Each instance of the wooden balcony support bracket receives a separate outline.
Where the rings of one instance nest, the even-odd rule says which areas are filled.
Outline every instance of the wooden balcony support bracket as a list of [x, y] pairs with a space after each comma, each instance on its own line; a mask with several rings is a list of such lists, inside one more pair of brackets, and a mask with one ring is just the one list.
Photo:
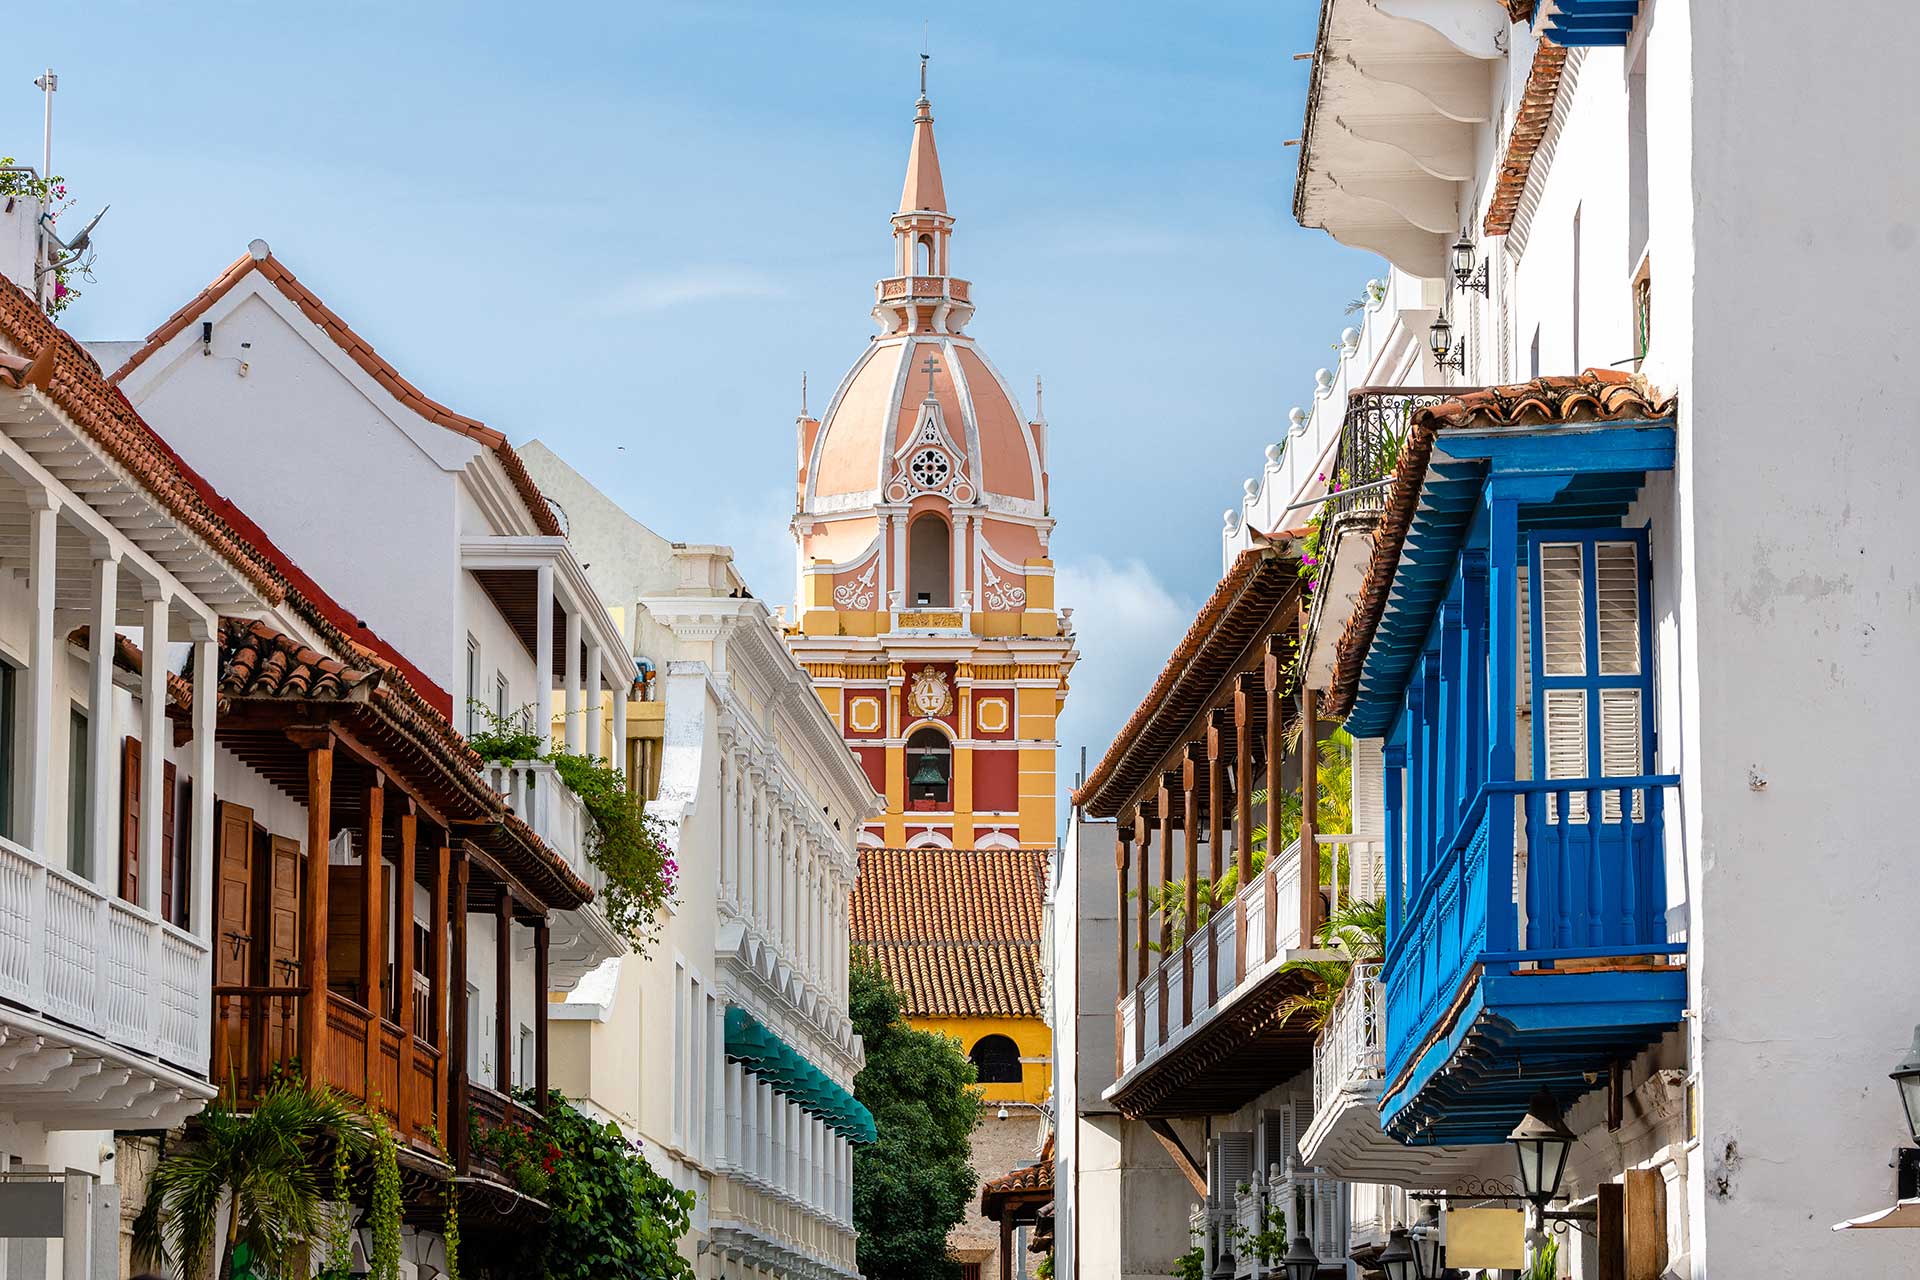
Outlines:
[[393, 974], [396, 1020], [401, 1030], [397, 1078], [403, 1095], [413, 1083], [415, 996], [413, 978], [415, 967], [413, 916], [413, 891], [416, 880], [417, 815], [412, 800], [403, 797], [400, 803], [398, 864], [394, 900], [395, 960]]
[[306, 751], [308, 829], [306, 843], [308, 866], [300, 953], [304, 962], [304, 984], [310, 996], [298, 1002], [296, 1042], [300, 1060], [314, 1070], [319, 1062], [324, 1033], [328, 985], [327, 940], [328, 900], [327, 850], [331, 836], [331, 801], [334, 737], [326, 728], [296, 728], [287, 731], [289, 739]]
[[[1210, 903], [1218, 904], [1218, 887], [1225, 876], [1223, 792], [1225, 762], [1223, 756], [1230, 712], [1227, 708], [1216, 708], [1210, 713], [1206, 747], [1207, 761], [1207, 826], [1210, 857]], [[1212, 1008], [1219, 999], [1219, 939], [1213, 938], [1208, 948], [1207, 979], [1208, 1007]]]
[[[1255, 698], [1259, 695], [1261, 679], [1259, 672], [1246, 672], [1237, 677], [1233, 705], [1235, 736], [1235, 766], [1238, 772], [1235, 799], [1236, 866], [1239, 886], [1244, 889], [1253, 883], [1254, 873], [1252, 862], [1252, 797], [1256, 787], [1252, 746], [1252, 723]], [[1246, 966], [1248, 917], [1244, 909], [1236, 912], [1236, 973], [1245, 974]]]
[[1196, 1193], [1204, 1201], [1208, 1196], [1206, 1176], [1203, 1168], [1188, 1150], [1170, 1121], [1162, 1118], [1148, 1118], [1145, 1124], [1170, 1155], [1174, 1163]]

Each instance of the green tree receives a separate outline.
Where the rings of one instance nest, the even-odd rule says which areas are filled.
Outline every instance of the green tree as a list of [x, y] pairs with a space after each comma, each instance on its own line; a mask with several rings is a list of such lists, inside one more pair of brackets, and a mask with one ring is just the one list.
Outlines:
[[977, 1185], [968, 1140], [980, 1117], [973, 1065], [949, 1037], [911, 1028], [901, 1015], [902, 997], [861, 953], [856, 952], [850, 975], [850, 1010], [854, 1027], [864, 1041], [867, 1064], [855, 1080], [855, 1096], [874, 1114], [878, 1142], [855, 1149], [853, 1197], [859, 1268], [870, 1280], [940, 1280], [959, 1274], [947, 1251], [947, 1233], [964, 1218]]
[[[248, 1114], [239, 1112], [218, 1098], [201, 1114], [197, 1139], [169, 1153], [156, 1168], [134, 1230], [135, 1257], [188, 1276], [204, 1275], [211, 1260], [218, 1280], [238, 1275], [279, 1276], [309, 1243], [323, 1238], [329, 1224], [328, 1197], [312, 1155], [323, 1142], [337, 1143], [354, 1157], [371, 1150], [373, 1122], [352, 1102], [330, 1091], [284, 1076], [270, 1085]], [[217, 1231], [222, 1205], [232, 1198], [223, 1236]]]

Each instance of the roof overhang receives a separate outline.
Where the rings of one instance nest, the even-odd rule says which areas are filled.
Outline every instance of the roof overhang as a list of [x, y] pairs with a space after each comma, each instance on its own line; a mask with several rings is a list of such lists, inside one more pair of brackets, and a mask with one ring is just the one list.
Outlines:
[[1322, 228], [1341, 243], [1380, 254], [1413, 276], [1434, 277], [1444, 272], [1449, 245], [1466, 221], [1461, 207], [1477, 169], [1477, 130], [1491, 122], [1490, 66], [1505, 55], [1510, 37], [1511, 15], [1498, 0], [1323, 0], [1295, 189], [1295, 216], [1303, 226]]
[[564, 535], [483, 535], [463, 537], [460, 544], [461, 568], [473, 574], [530, 652], [534, 652], [537, 621], [532, 586], [523, 578], [546, 566], [552, 570], [554, 620], [553, 675], [564, 676], [564, 612], [569, 609], [582, 617], [582, 644], [602, 649], [603, 659], [622, 671], [626, 686], [638, 677], [638, 667], [617, 624], [603, 605]]

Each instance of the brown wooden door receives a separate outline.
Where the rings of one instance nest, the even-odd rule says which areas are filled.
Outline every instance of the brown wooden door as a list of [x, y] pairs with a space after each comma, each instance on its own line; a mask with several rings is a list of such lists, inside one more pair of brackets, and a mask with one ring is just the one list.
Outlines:
[[252, 871], [253, 811], [248, 807], [221, 801], [219, 808], [215, 918], [217, 923], [214, 953], [216, 985], [245, 986], [252, 981], [253, 936]]
[[270, 841], [270, 874], [266, 939], [269, 983], [273, 985], [298, 985], [304, 978], [299, 950], [299, 917], [303, 856], [300, 841], [275, 834]]
[[176, 786], [177, 772], [174, 763], [168, 762], [163, 767], [163, 788], [160, 820], [162, 825], [161, 845], [162, 861], [160, 889], [161, 919], [176, 923], [174, 898], [176, 823]]
[[140, 740], [130, 735], [123, 739], [121, 794], [121, 832], [119, 856], [119, 892], [124, 901], [137, 902], [139, 877], [138, 856], [141, 803], [142, 750]]

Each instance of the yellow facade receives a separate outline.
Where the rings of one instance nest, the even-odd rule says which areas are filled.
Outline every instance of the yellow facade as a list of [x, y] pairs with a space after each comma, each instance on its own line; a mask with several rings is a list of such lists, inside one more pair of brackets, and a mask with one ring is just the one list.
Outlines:
[[1021, 1083], [988, 1083], [977, 1086], [985, 1104], [1025, 1103], [1037, 1106], [1046, 1101], [1052, 1090], [1052, 1073], [1050, 1032], [1045, 1022], [1037, 1019], [968, 1017], [964, 1018], [920, 1018], [910, 1020], [915, 1027], [947, 1036], [958, 1043], [963, 1053], [970, 1053], [984, 1036], [1003, 1035], [1014, 1041], [1021, 1054]]

